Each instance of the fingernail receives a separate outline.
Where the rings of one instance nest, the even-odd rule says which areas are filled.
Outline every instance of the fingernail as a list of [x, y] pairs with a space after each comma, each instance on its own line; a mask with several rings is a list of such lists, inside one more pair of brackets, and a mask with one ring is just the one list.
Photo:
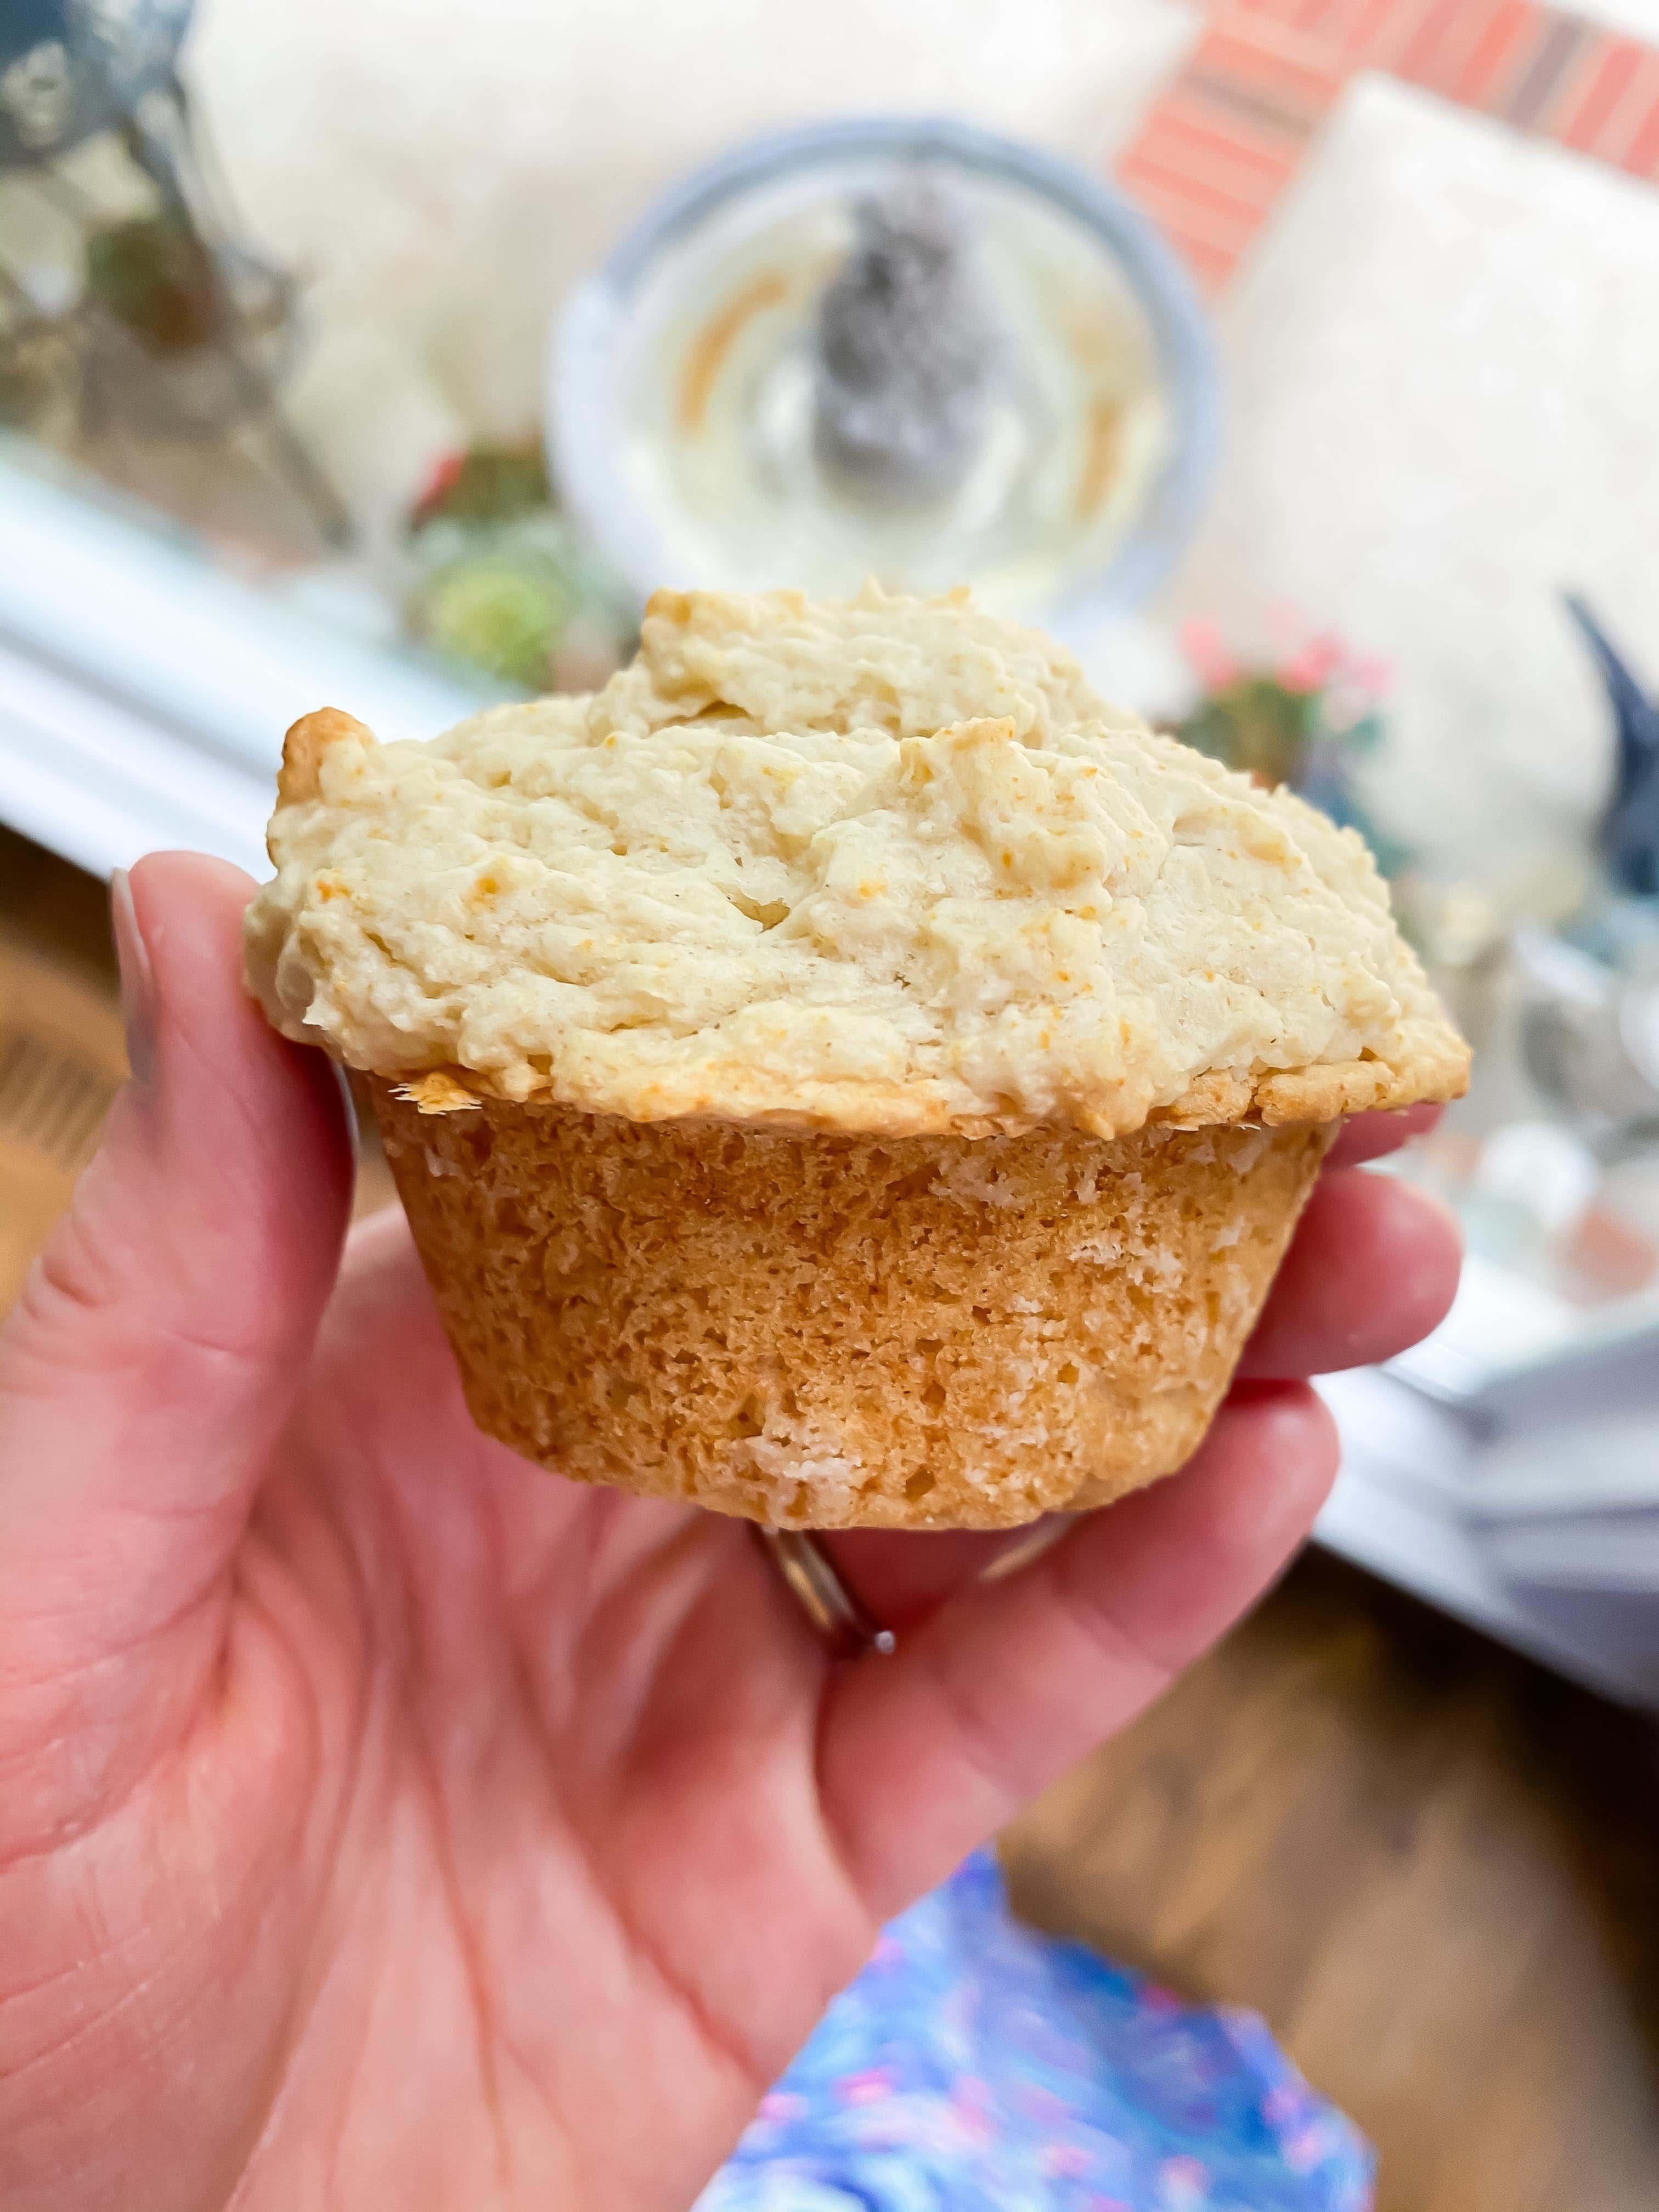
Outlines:
[[120, 1000], [131, 1079], [137, 1086], [148, 1087], [153, 1079], [155, 1060], [157, 1006], [153, 971], [137, 915], [127, 870], [118, 868], [111, 879], [111, 917], [120, 977]]

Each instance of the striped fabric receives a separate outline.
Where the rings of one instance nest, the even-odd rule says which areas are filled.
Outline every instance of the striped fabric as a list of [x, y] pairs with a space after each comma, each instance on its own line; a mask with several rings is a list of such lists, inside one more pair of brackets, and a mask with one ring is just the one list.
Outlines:
[[1650, 180], [1659, 183], [1659, 51], [1528, 0], [1219, 0], [1194, 50], [1119, 161], [1119, 179], [1152, 215], [1212, 292], [1222, 286], [1300, 164], [1310, 139], [1351, 75], [1373, 69]]

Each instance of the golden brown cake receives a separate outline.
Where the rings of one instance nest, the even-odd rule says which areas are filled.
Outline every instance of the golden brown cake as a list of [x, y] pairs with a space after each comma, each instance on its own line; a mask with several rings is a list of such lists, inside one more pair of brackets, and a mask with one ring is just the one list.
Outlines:
[[1386, 890], [1361, 842], [1285, 792], [1264, 792], [1103, 704], [1060, 649], [951, 597], [916, 602], [869, 590], [850, 603], [661, 593], [648, 610], [639, 659], [597, 696], [493, 709], [428, 744], [382, 744], [343, 714], [312, 714], [290, 732], [270, 844], [277, 874], [249, 908], [248, 980], [276, 1024], [371, 1077], [398, 1183], [480, 1426], [557, 1470], [790, 1525], [1001, 1526], [1115, 1495], [1178, 1466], [1203, 1435], [1341, 1115], [1460, 1092], [1468, 1057], [1389, 918]]

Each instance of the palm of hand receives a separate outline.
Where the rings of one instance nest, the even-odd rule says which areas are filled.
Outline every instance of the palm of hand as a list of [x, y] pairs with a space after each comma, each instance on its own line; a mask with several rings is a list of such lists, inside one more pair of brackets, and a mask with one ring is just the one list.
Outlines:
[[[814, 1791], [814, 1713], [824, 1668], [734, 1524], [550, 1480], [472, 1429], [401, 1226], [387, 1219], [368, 1231], [245, 1537], [222, 1583], [163, 1629], [143, 1656], [160, 1681], [197, 1688], [166, 1721], [179, 1735], [64, 1863], [0, 1839], [4, 1922], [72, 1969], [7, 2010], [37, 2047], [31, 2084], [45, 2172], [63, 2160], [59, 2113], [102, 2081], [112, 2100], [102, 2185], [112, 2195], [151, 2158], [173, 2170], [156, 2204], [240, 2203], [292, 2207], [310, 2172], [350, 2203], [684, 2204], [729, 2146], [834, 1988], [856, 1971], [874, 1927]], [[91, 2173], [64, 2174], [55, 2203], [100, 2202]], [[29, 2127], [13, 2123], [0, 2157], [30, 2169]]]
[[[1245, 1602], [1299, 1537], [1329, 1470], [1322, 1417], [1297, 1389], [1242, 1392], [1191, 1471], [1068, 1535], [1037, 1564], [994, 1585], [964, 1583], [983, 1547], [951, 1539], [851, 1539], [845, 1555], [884, 1618], [911, 1625], [898, 1660], [829, 1665], [741, 1525], [562, 1483], [474, 1431], [401, 1224], [386, 1218], [357, 1232], [313, 1351], [309, 1336], [331, 1281], [346, 1182], [331, 1103], [240, 1001], [228, 955], [240, 891], [218, 871], [173, 862], [137, 886], [160, 999], [155, 1074], [119, 1108], [108, 1146], [3, 1349], [0, 1464], [0, 2194], [9, 2210], [265, 2205], [684, 2207], [888, 1914], [1150, 1694]], [[1384, 1340], [1404, 1338], [1440, 1297], [1443, 1253], [1388, 1317]]]

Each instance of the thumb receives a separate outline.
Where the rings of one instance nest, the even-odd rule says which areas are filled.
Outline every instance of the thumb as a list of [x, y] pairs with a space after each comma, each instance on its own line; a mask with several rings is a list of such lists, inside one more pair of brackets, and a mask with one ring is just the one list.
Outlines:
[[143, 1643], [219, 1584], [301, 1375], [334, 1277], [349, 1208], [351, 1162], [340, 1101], [326, 1065], [271, 1033], [241, 986], [240, 921], [252, 884], [238, 869], [198, 856], [170, 854], [143, 860], [112, 892], [133, 1078], [113, 1105], [102, 1144], [0, 1338], [0, 1636], [52, 1674]]

